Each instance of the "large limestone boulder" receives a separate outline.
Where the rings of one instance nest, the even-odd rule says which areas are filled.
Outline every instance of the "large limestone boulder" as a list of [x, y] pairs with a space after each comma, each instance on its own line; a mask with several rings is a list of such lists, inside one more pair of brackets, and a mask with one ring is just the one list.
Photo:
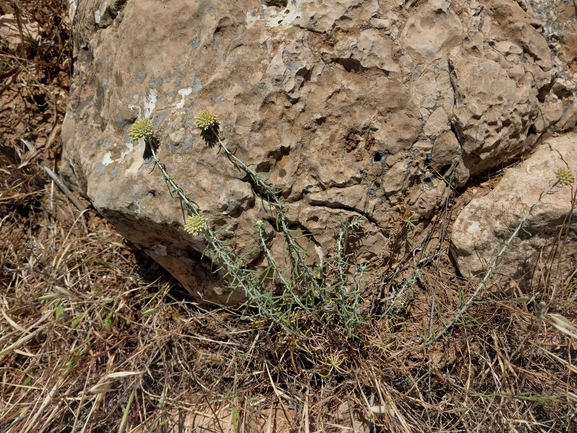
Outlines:
[[171, 197], [160, 173], [146, 158], [144, 144], [132, 144], [126, 134], [137, 117], [151, 118], [161, 144], [157, 153], [174, 179], [248, 261], [257, 266], [262, 258], [253, 224], [258, 220], [266, 220], [272, 237], [274, 217], [262, 197], [216, 147], [208, 147], [193, 119], [204, 108], [217, 113], [223, 138], [239, 158], [280, 189], [290, 206], [291, 227], [311, 236], [320, 257], [330, 250], [339, 227], [352, 217], [365, 219], [363, 237], [355, 247], [360, 260], [368, 261], [390, 254], [389, 236], [407, 214], [426, 220], [443, 201], [451, 188], [464, 186], [469, 178], [531, 150], [539, 138], [561, 124], [565, 130], [575, 126], [572, 76], [566, 62], [555, 57], [530, 7], [523, 10], [515, 0], [438, 0], [405, 2], [398, 0], [194, 1], [173, 0], [169, 4], [151, 0], [88, 0], [71, 4], [76, 62], [68, 112], [63, 126], [64, 158], [63, 173], [128, 240], [148, 253], [199, 298], [219, 302], [237, 302], [210, 277], [210, 269], [199, 261], [205, 246], [201, 239], [190, 237], [182, 230], [183, 214], [179, 201]]
[[454, 253], [460, 272], [467, 277], [485, 273], [516, 228], [528, 214], [520, 232], [507, 249], [498, 268], [499, 279], [527, 289], [531, 282], [542, 283], [541, 277], [564, 276], [563, 280], [571, 276], [577, 268], [577, 210], [572, 205], [573, 186], [558, 184], [549, 191], [550, 187], [557, 181], [556, 172], [561, 168], [577, 174], [577, 134], [570, 133], [565, 135], [549, 139], [521, 164], [507, 170], [498, 185], [484, 197], [472, 200], [459, 215], [453, 227], [452, 242], [454, 246]]

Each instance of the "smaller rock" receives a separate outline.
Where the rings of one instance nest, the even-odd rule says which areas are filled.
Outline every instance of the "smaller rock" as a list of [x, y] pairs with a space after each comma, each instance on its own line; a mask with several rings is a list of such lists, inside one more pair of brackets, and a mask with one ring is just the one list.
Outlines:
[[446, 111], [443, 107], [438, 107], [429, 117], [424, 127], [423, 132], [428, 136], [433, 138], [446, 131], [450, 128], [449, 118]]
[[[547, 270], [538, 267], [553, 257], [559, 234], [572, 211], [573, 215], [569, 232], [575, 233], [577, 229], [577, 209], [572, 208], [570, 187], [559, 184], [539, 200], [541, 195], [557, 180], [556, 173], [561, 167], [577, 174], [577, 134], [571, 133], [563, 136], [551, 138], [539, 147], [536, 152], [519, 166], [508, 169], [497, 187], [484, 197], [472, 200], [463, 210], [455, 222], [452, 235], [453, 251], [461, 274], [466, 277], [484, 274], [495, 260], [500, 250], [532, 206], [537, 203], [518, 235], [511, 243], [504, 255], [498, 270], [500, 278], [510, 279], [524, 289]], [[555, 258], [559, 261], [561, 275], [569, 276], [577, 267], [577, 238], [569, 236], [562, 240], [562, 255]]]
[[431, 167], [438, 173], [442, 174], [443, 168], [451, 165], [453, 160], [460, 152], [460, 145], [454, 134], [450, 131], [447, 131], [436, 138], [432, 151], [431, 160]]

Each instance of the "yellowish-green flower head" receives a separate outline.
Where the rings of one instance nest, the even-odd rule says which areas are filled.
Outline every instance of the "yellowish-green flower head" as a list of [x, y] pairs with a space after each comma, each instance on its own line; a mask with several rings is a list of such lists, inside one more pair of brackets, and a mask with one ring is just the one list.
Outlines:
[[132, 141], [137, 141], [141, 138], [149, 137], [153, 135], [153, 126], [149, 119], [138, 119], [132, 126], [128, 134]]
[[264, 235], [265, 231], [265, 224], [263, 220], [259, 220], [255, 222], [255, 227], [258, 233], [262, 236]]
[[217, 120], [216, 115], [212, 113], [207, 110], [203, 110], [195, 117], [196, 125], [197, 123], [198, 127], [204, 130], [208, 130], [211, 127], [215, 125]]
[[207, 220], [204, 216], [198, 215], [194, 215], [188, 217], [185, 222], [184, 226], [184, 230], [188, 233], [193, 236], [197, 235], [207, 228]]
[[559, 182], [563, 185], [570, 186], [574, 183], [575, 179], [574, 175], [569, 169], [565, 168], [559, 168], [556, 173], [557, 178]]

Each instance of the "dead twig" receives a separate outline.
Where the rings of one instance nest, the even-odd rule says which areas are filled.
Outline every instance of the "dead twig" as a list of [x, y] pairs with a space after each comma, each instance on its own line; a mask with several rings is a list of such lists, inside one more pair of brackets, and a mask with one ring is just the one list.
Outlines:
[[[61, 190], [71, 201], [77, 208], [81, 213], [86, 211], [86, 208], [73, 194], [64, 184], [59, 177], [49, 168], [46, 165], [43, 161], [39, 161], [39, 165], [43, 168], [48, 175], [56, 184]], [[21, 139], [21, 142], [25, 144], [31, 153], [36, 154], [38, 151], [33, 144], [28, 141], [24, 139]]]

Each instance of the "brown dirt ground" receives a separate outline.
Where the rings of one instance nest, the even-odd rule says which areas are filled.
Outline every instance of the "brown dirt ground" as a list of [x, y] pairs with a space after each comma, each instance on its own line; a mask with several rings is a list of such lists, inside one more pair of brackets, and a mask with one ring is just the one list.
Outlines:
[[[58, 132], [65, 112], [72, 62], [65, 0], [11, 1], [0, 6], [0, 15], [16, 12], [40, 24], [40, 37], [26, 42], [27, 52], [13, 52], [4, 45], [0, 50], [0, 432], [174, 432], [197, 431], [232, 432], [502, 432], [577, 432], [577, 336], [570, 326], [577, 318], [575, 277], [564, 276], [555, 292], [550, 285], [537, 286], [532, 297], [505, 292], [495, 283], [487, 286], [462, 318], [441, 339], [430, 338], [448, 323], [476, 285], [458, 278], [450, 259], [448, 239], [455, 215], [476, 194], [485, 194], [499, 178], [487, 177], [463, 192], [457, 192], [431, 223], [410, 229], [401, 220], [394, 236], [406, 253], [382, 261], [379, 277], [366, 283], [367, 319], [353, 338], [346, 338], [334, 324], [330, 313], [325, 313], [298, 337], [284, 335], [268, 323], [246, 320], [239, 311], [225, 308], [202, 309], [161, 269], [124, 241], [82, 198], [76, 197], [87, 210], [81, 212], [46, 173], [42, 164], [58, 173], [61, 144]], [[564, 326], [554, 321], [553, 312], [570, 320]]]

